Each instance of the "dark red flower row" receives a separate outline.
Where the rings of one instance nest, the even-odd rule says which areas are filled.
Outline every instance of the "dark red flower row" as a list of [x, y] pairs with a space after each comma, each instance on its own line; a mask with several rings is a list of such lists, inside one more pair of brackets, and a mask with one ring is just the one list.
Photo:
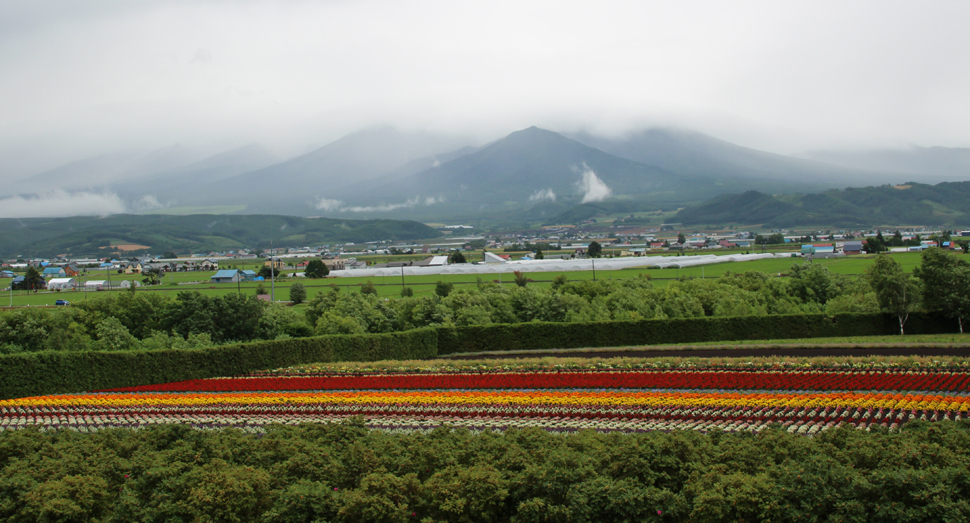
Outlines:
[[752, 390], [873, 390], [970, 391], [970, 374], [960, 373], [951, 374], [929, 372], [925, 374], [892, 373], [876, 374], [829, 372], [770, 372], [762, 373], [725, 371], [721, 372], [686, 372], [522, 373], [419, 375], [334, 376], [326, 377], [256, 377], [195, 380], [110, 390], [116, 392], [174, 391], [220, 392], [230, 391], [354, 390], [363, 389], [379, 390], [400, 389], [524, 389], [599, 388], [717, 389]]

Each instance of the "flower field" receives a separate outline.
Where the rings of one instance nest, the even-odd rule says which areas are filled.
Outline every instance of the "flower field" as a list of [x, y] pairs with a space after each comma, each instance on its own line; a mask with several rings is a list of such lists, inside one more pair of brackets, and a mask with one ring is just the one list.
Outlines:
[[370, 367], [333, 365], [281, 369], [244, 376], [190, 381], [86, 393], [26, 398], [0, 401], [0, 430], [36, 426], [90, 431], [106, 427], [139, 427], [156, 424], [181, 423], [199, 428], [236, 427], [259, 433], [266, 424], [326, 423], [361, 415], [372, 429], [411, 432], [449, 426], [480, 430], [535, 427], [563, 433], [584, 429], [631, 432], [688, 429], [694, 430], [759, 431], [776, 422], [792, 433], [811, 434], [845, 423], [863, 429], [876, 425], [893, 429], [911, 420], [967, 419], [970, 415], [970, 365], [965, 361], [920, 362], [883, 360], [802, 362], [758, 360], [728, 363], [718, 360], [610, 362], [589, 360], [567, 364], [543, 362], [473, 363], [460, 366], [444, 363]]

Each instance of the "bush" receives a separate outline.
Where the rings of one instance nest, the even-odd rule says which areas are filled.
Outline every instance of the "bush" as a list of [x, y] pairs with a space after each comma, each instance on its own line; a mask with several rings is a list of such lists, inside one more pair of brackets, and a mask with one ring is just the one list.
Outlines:
[[305, 287], [302, 283], [294, 283], [290, 288], [289, 294], [290, 300], [294, 305], [301, 304], [306, 300], [307, 294]]
[[443, 298], [448, 296], [453, 290], [454, 286], [452, 283], [443, 281], [437, 281], [435, 288], [435, 294]]
[[371, 294], [377, 296], [378, 292], [374, 284], [370, 281], [369, 281], [361, 287], [360, 294], [365, 295]]
[[255, 342], [198, 349], [142, 351], [123, 351], [43, 352], [0, 355], [0, 373], [5, 377], [0, 382], [0, 398], [5, 399], [30, 396], [106, 389], [244, 374], [252, 371], [305, 363], [347, 361], [376, 361], [386, 359], [417, 359], [430, 358], [436, 356], [437, 336], [432, 329], [417, 329], [403, 333], [338, 336], [326, 336]]
[[[683, 318], [656, 320], [559, 323], [538, 322], [438, 328], [438, 354], [443, 355], [465, 352], [502, 351], [628, 346], [741, 340], [750, 339], [776, 339], [888, 335], [899, 333], [894, 318], [883, 314], [842, 314], [833, 316], [815, 314], [811, 315], [785, 315]], [[955, 326], [943, 318], [924, 315], [913, 315], [908, 331], [912, 334], [955, 332]]]
[[588, 431], [567, 435], [535, 429], [512, 429], [502, 433], [441, 429], [426, 433], [392, 433], [366, 430], [362, 417], [342, 423], [268, 426], [266, 435], [253, 435], [237, 429], [195, 430], [181, 425], [155, 426], [142, 430], [105, 429], [92, 434], [61, 431], [16, 430], [0, 432], [0, 518], [13, 523], [47, 521], [260, 521], [272, 523], [311, 521], [519, 522], [588, 521], [607, 523], [634, 521], [970, 521], [966, 471], [968, 422], [909, 422], [899, 432], [861, 431], [845, 425], [807, 438], [774, 426], [758, 434], [686, 431], [623, 434]]
[[[350, 334], [246, 343], [198, 349], [18, 352], [17, 344], [9, 344], [0, 357], [0, 399], [123, 387], [242, 374], [250, 371], [314, 362], [422, 359], [449, 354], [471, 352], [652, 345], [659, 344], [742, 340], [889, 335], [899, 332], [895, 317], [881, 314], [792, 315], [685, 318], [656, 320], [556, 323], [535, 321], [517, 324], [490, 324], [487, 317], [470, 317], [477, 308], [471, 307], [458, 320], [463, 326], [446, 326], [386, 334]], [[326, 312], [312, 318], [318, 333], [359, 333], [363, 328], [355, 319]], [[914, 314], [907, 325], [910, 334], [956, 333], [956, 323], [942, 317]], [[127, 339], [120, 323], [105, 331], [112, 336], [112, 347], [124, 348]], [[287, 326], [296, 335], [305, 335], [310, 328], [307, 323], [297, 322]]]

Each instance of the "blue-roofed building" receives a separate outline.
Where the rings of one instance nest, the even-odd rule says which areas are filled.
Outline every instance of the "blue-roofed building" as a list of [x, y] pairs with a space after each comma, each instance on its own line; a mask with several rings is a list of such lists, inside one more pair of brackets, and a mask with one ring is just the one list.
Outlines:
[[48, 278], [52, 277], [54, 278], [58, 278], [66, 276], [64, 269], [59, 267], [48, 267], [43, 270], [42, 275], [44, 278]]
[[254, 271], [250, 270], [242, 270], [242, 281], [253, 281], [256, 279], [257, 275], [258, 274]]
[[209, 279], [213, 283], [234, 283], [243, 281], [243, 271], [236, 269], [229, 270], [228, 268], [224, 270], [220, 270]]

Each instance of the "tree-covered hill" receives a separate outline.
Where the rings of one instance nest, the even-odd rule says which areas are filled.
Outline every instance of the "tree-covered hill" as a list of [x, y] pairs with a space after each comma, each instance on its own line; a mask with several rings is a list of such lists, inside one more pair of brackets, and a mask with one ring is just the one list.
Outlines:
[[114, 251], [110, 245], [129, 244], [148, 246], [140, 251], [159, 254], [167, 250], [180, 253], [216, 251], [240, 248], [268, 248], [272, 239], [275, 246], [310, 246], [330, 243], [363, 242], [381, 240], [404, 240], [437, 237], [438, 231], [419, 222], [399, 220], [358, 220], [265, 215], [113, 215], [104, 217], [37, 218], [31, 219], [0, 219], [0, 256], [46, 257], [62, 254], [77, 256], [111, 255]]
[[673, 220], [686, 224], [722, 224], [726, 223], [761, 224], [770, 227], [785, 227], [820, 224], [849, 227], [854, 226], [899, 225], [943, 225], [964, 226], [970, 224], [970, 182], [946, 182], [935, 185], [911, 183], [905, 185], [850, 188], [803, 195], [773, 196], [755, 191], [718, 196], [700, 205], [684, 209]]

